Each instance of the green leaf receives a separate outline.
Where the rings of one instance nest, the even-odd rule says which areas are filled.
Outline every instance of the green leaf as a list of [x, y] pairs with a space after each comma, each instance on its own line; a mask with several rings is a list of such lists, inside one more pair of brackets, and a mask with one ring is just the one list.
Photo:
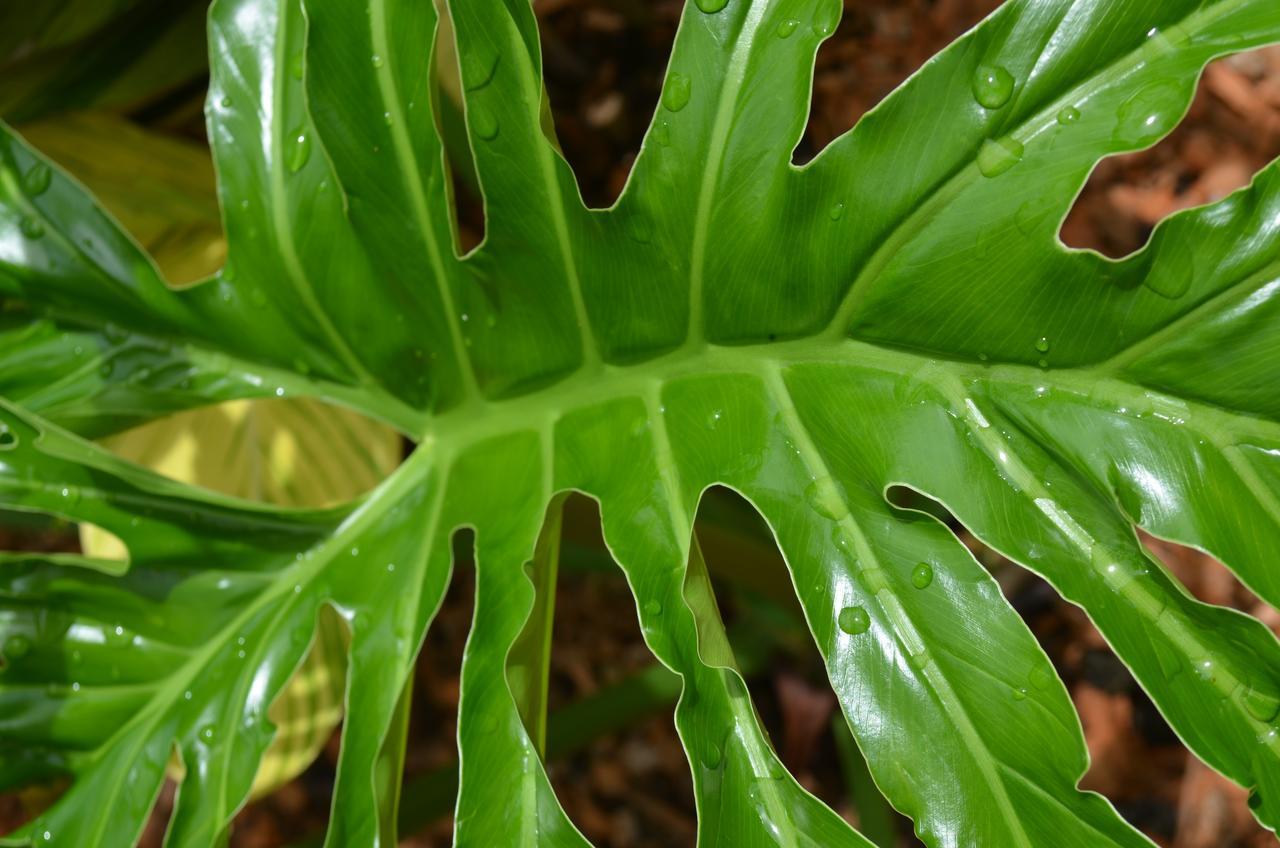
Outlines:
[[[1216, 56], [1280, 40], [1280, 13], [1272, 0], [1013, 0], [939, 56], [803, 169], [789, 161], [803, 126], [816, 46], [837, 24], [836, 0], [732, 0], [687, 6], [663, 95], [626, 190], [610, 210], [584, 209], [571, 171], [547, 138], [536, 21], [525, 0], [450, 3], [469, 137], [486, 208], [485, 242], [459, 257], [431, 86], [436, 13], [427, 3], [218, 0], [210, 14], [210, 123], [229, 264], [207, 282], [172, 292], [143, 253], [78, 188], [7, 132], [0, 147], [0, 291], [13, 308], [0, 364], [17, 374], [40, 353], [70, 369], [76, 344], [96, 359], [146, 350], [145, 377], [67, 380], [54, 398], [18, 380], [5, 407], [0, 505], [95, 523], [129, 545], [128, 573], [104, 574], [91, 561], [18, 555], [0, 569], [6, 667], [0, 687], [0, 785], [69, 773], [68, 794], [16, 837], [74, 846], [127, 844], [136, 837], [174, 744], [188, 767], [168, 836], [171, 845], [214, 845], [245, 798], [272, 731], [265, 710], [302, 658], [320, 608], [336, 608], [352, 629], [347, 705], [329, 845], [389, 842], [385, 745], [418, 647], [449, 581], [452, 532], [475, 528], [477, 608], [462, 667], [457, 845], [583, 845], [552, 791], [541, 756], [540, 667], [550, 581], [528, 579], [548, 506], [575, 489], [599, 500], [606, 543], [630, 582], [649, 649], [684, 682], [674, 721], [689, 755], [703, 845], [868, 845], [795, 781], [778, 762], [733, 665], [690, 529], [702, 492], [717, 483], [740, 491], [768, 521], [851, 731], [879, 788], [929, 845], [1149, 845], [1103, 798], [1076, 788], [1088, 762], [1077, 715], [1043, 652], [989, 575], [934, 516], [891, 506], [885, 490], [903, 484], [940, 501], [973, 532], [1084, 608], [1191, 750], [1244, 788], [1262, 825], [1280, 823], [1280, 643], [1258, 620], [1196, 601], [1139, 545], [1134, 526], [1216, 555], [1268, 604], [1280, 604], [1280, 579], [1268, 556], [1280, 541], [1280, 167], [1266, 167], [1248, 189], [1162, 224], [1147, 248], [1119, 262], [1062, 246], [1055, 229], [1100, 158], [1154, 144], [1184, 113], [1202, 67]], [[324, 512], [266, 508], [147, 474], [77, 437], [188, 405], [282, 393], [334, 401], [395, 425], [418, 443], [410, 458], [365, 497]], [[115, 624], [142, 641], [115, 645]]]

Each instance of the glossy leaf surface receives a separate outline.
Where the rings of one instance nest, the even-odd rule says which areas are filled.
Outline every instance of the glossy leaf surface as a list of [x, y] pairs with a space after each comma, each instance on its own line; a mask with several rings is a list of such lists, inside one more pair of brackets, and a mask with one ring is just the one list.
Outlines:
[[[70, 772], [68, 795], [18, 836], [63, 845], [126, 845], [137, 833], [175, 743], [187, 767], [169, 835], [171, 845], [212, 845], [244, 799], [272, 731], [265, 711], [304, 653], [321, 606], [333, 605], [352, 627], [347, 710], [329, 844], [384, 844], [393, 795], [375, 767], [415, 653], [448, 583], [453, 530], [476, 529], [477, 609], [462, 669], [457, 845], [584, 845], [553, 795], [528, 718], [527, 676], [506, 671], [536, 600], [529, 572], [548, 508], [568, 489], [599, 499], [606, 541], [631, 583], [650, 650], [685, 681], [674, 719], [691, 761], [702, 845], [867, 845], [785, 771], [765, 735], [728, 647], [690, 525], [702, 491], [719, 483], [743, 493], [772, 527], [845, 715], [878, 785], [929, 845], [1148, 845], [1102, 798], [1075, 788], [1088, 762], [1077, 716], [1044, 654], [988, 574], [935, 518], [891, 506], [883, 493], [895, 483], [932, 495], [980, 537], [1083, 606], [1192, 751], [1252, 793], [1254, 813], [1269, 828], [1280, 820], [1280, 644], [1258, 620], [1193, 600], [1139, 544], [1133, 526], [1212, 552], [1269, 604], [1280, 604], [1280, 576], [1269, 556], [1280, 541], [1280, 169], [1267, 167], [1247, 190], [1167, 221], [1144, 250], [1118, 263], [1061, 246], [1055, 229], [1099, 158], [1152, 144], [1184, 114], [1202, 66], [1217, 56], [1280, 40], [1280, 8], [1271, 0], [1044, 0], [1007, 3], [801, 169], [789, 163], [804, 120], [815, 50], [838, 20], [835, 0], [708, 0], [687, 6], [656, 115], [624, 194], [610, 210], [584, 209], [571, 171], [542, 133], [543, 91], [535, 17], [525, 0], [450, 2], [467, 124], [487, 217], [484, 244], [458, 256], [430, 81], [435, 14], [429, 4], [221, 0], [211, 9], [209, 122], [228, 246], [228, 265], [211, 280], [175, 293], [91, 200], [9, 133], [0, 152], [0, 292], [17, 306], [5, 362], [48, 348], [50, 361], [77, 374], [57, 404], [9, 395], [0, 494], [4, 504], [94, 523], [125, 540], [129, 565], [17, 555], [0, 570], [6, 664], [0, 698], [3, 785]], [[394, 424], [418, 442], [409, 460], [364, 498], [330, 511], [283, 510], [218, 496], [145, 473], [67, 431], [96, 432], [177, 406], [274, 393], [325, 398]], [[94, 379], [73, 358], [125, 350], [147, 350], [147, 368]]]

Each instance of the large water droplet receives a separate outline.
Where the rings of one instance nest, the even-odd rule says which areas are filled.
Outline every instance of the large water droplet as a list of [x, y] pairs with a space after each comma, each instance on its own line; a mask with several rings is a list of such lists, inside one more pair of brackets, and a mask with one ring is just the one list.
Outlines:
[[309, 158], [311, 150], [311, 142], [309, 134], [305, 127], [298, 127], [289, 136], [286, 154], [286, 164], [290, 172], [296, 173], [305, 165]]
[[723, 751], [721, 746], [714, 742], [707, 742], [702, 753], [701, 761], [704, 767], [709, 770], [717, 770], [723, 761]]
[[1241, 701], [1251, 716], [1261, 722], [1270, 723], [1280, 714], [1280, 697], [1251, 685], [1241, 696]]
[[691, 94], [691, 81], [688, 75], [673, 71], [668, 78], [662, 94], [662, 102], [664, 107], [673, 112], [679, 112], [688, 104]]
[[477, 137], [487, 141], [497, 137], [500, 129], [498, 119], [495, 113], [486, 106], [480, 104], [474, 106], [470, 111], [472, 127]]
[[727, 4], [727, 0], [695, 0], [696, 4], [700, 11], [711, 14], [718, 12], [724, 8]]
[[662, 603], [655, 599], [650, 599], [644, 603], [644, 610], [647, 615], [653, 617], [660, 615], [663, 609]]
[[1057, 115], [1057, 122], [1064, 126], [1076, 123], [1081, 119], [1081, 112], [1075, 106], [1066, 106], [1059, 111]]
[[23, 634], [18, 633], [10, 636], [3, 644], [3, 655], [6, 660], [13, 660], [25, 656], [30, 650], [32, 646], [30, 638]]
[[841, 521], [850, 513], [847, 504], [832, 480], [824, 477], [813, 481], [806, 489], [806, 498], [815, 510], [821, 515], [833, 521]]
[[1185, 108], [1185, 97], [1181, 86], [1171, 81], [1166, 80], [1152, 83], [1140, 89], [1121, 106], [1117, 114], [1117, 122], [1113, 135], [1113, 141], [1126, 147], [1142, 147], [1154, 142], [1170, 128]]
[[1004, 173], [1021, 161], [1024, 154], [1024, 147], [1022, 143], [1011, 137], [1005, 137], [997, 140], [985, 140], [978, 154], [977, 163], [980, 171], [985, 177], [994, 178]]
[[36, 240], [42, 237], [45, 231], [43, 223], [39, 219], [32, 216], [22, 216], [19, 227], [23, 236], [31, 240]]
[[845, 204], [842, 202], [835, 202], [830, 208], [828, 213], [831, 220], [834, 221], [840, 220], [844, 216], [845, 208]]
[[489, 85], [495, 76], [499, 61], [500, 55], [497, 51], [487, 47], [478, 47], [468, 51], [462, 59], [463, 75], [467, 91], [476, 91]]
[[378, 54], [373, 54], [371, 57], [371, 63], [375, 69], [381, 69], [384, 65], [384, 61], [382, 57]]
[[1050, 349], [1050, 340], [1046, 337], [1042, 336], [1036, 340], [1035, 345], [1034, 344], [1036, 350], [1041, 353], [1047, 353]]
[[997, 109], [1005, 105], [1011, 97], [1014, 86], [1014, 78], [1004, 67], [989, 65], [981, 65], [976, 69], [972, 82], [972, 90], [975, 100], [986, 109]]
[[934, 576], [934, 571], [932, 566], [928, 563], [920, 562], [913, 568], [911, 580], [914, 587], [918, 589], [925, 589], [932, 583]]
[[850, 606], [841, 610], [838, 616], [837, 622], [840, 629], [847, 634], [856, 635], [866, 632], [870, 627], [870, 617], [866, 610], [859, 606]]
[[1012, 696], [1015, 701], [1022, 701], [1026, 699], [1028, 695], [1028, 690], [1024, 687], [1020, 687], [1012, 690]]
[[1190, 289], [1196, 273], [1195, 252], [1191, 249], [1189, 240], [1181, 238], [1171, 238], [1163, 241], [1159, 255], [1143, 281], [1145, 286], [1157, 294], [1169, 299], [1178, 299], [1185, 295]]
[[796, 30], [799, 24], [798, 20], [794, 18], [789, 18], [780, 22], [777, 27], [776, 31], [778, 38], [786, 39], [790, 37]]
[[52, 178], [52, 172], [49, 166], [42, 161], [32, 166], [24, 176], [22, 183], [25, 193], [34, 198], [44, 193], [50, 186]]
[[812, 26], [813, 33], [821, 38], [825, 38], [833, 33], [837, 25], [842, 7], [841, 3], [829, 3], [817, 13]]

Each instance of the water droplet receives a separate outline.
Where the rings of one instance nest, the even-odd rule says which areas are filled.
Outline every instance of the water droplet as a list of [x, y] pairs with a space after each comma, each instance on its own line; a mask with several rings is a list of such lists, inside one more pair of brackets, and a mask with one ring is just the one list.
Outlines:
[[1047, 359], [1042, 358], [1038, 360], [1038, 366], [1043, 369], [1048, 368], [1049, 364]]
[[106, 640], [108, 644], [119, 646], [129, 644], [131, 637], [128, 631], [121, 624], [117, 624], [113, 627], [108, 629], [106, 633]]
[[223, 96], [220, 101], [220, 105], [223, 109], [227, 109], [231, 107], [232, 103], [231, 98]]
[[1015, 701], [1022, 701], [1026, 699], [1029, 691], [1024, 687], [1014, 688], [1012, 692], [1012, 696]]
[[1022, 159], [1024, 152], [1024, 147], [1022, 143], [1011, 137], [1005, 137], [998, 140], [985, 140], [978, 154], [977, 163], [980, 171], [985, 177], [994, 178], [1006, 172]]
[[67, 486], [60, 489], [60, 495], [64, 502], [70, 505], [77, 503], [80, 498], [80, 493], [78, 488], [74, 486]]
[[3, 647], [3, 655], [6, 660], [13, 660], [26, 655], [30, 650], [32, 646], [30, 638], [23, 634], [14, 634], [5, 640]]
[[486, 46], [482, 46], [468, 51], [463, 57], [462, 62], [463, 78], [465, 82], [467, 91], [474, 91], [484, 88], [489, 85], [495, 76], [500, 56], [498, 52]]
[[1190, 289], [1196, 273], [1195, 252], [1191, 249], [1189, 240], [1182, 238], [1164, 238], [1161, 243], [1154, 265], [1148, 272], [1143, 282], [1146, 287], [1160, 296], [1173, 300], [1180, 298], [1186, 294]]
[[284, 397], [285, 393], [285, 388], [277, 386], [273, 393], [277, 397]]
[[723, 751], [720, 745], [714, 742], [709, 742], [705, 746], [701, 760], [704, 767], [709, 770], [717, 770], [723, 761]]
[[688, 103], [691, 96], [691, 79], [685, 74], [673, 71], [668, 78], [662, 94], [662, 105], [671, 112], [680, 112]]
[[392, 113], [389, 111], [384, 111], [383, 115], [383, 119], [384, 125], [388, 127], [392, 127], [394, 123], [394, 119]]
[[890, 587], [889, 574], [882, 568], [873, 566], [859, 570], [857, 577], [859, 581], [870, 594], [874, 595]]
[[845, 204], [842, 202], [835, 202], [830, 208], [828, 213], [831, 220], [834, 221], [840, 220], [843, 216], [845, 211]]
[[387, 563], [386, 569], [388, 573], [393, 573], [396, 569], [395, 563]]
[[302, 51], [298, 51], [291, 56], [290, 65], [290, 73], [295, 80], [302, 80], [304, 75], [304, 55]]
[[207, 724], [200, 729], [198, 733], [200, 739], [206, 743], [212, 743], [216, 736], [216, 728], [211, 724]]
[[1193, 669], [1198, 677], [1202, 680], [1211, 683], [1216, 682], [1216, 667], [1212, 659], [1203, 659], [1193, 663]]
[[652, 599], [645, 602], [644, 609], [647, 616], [657, 616], [661, 614], [663, 609], [662, 603], [655, 599]]
[[708, 14], [712, 14], [721, 11], [727, 4], [727, 0], [695, 0], [696, 4], [700, 11]]
[[986, 109], [997, 109], [1005, 105], [1011, 97], [1014, 86], [1014, 79], [1008, 71], [1001, 66], [981, 65], [975, 71], [972, 83], [972, 90], [975, 100]]
[[789, 38], [796, 30], [799, 24], [798, 20], [793, 18], [789, 18], [780, 22], [776, 30], [777, 36], [783, 39]]
[[372, 65], [375, 69], [381, 69], [384, 65], [384, 61], [382, 57], [378, 54], [373, 54], [371, 57], [371, 61]]
[[833, 481], [828, 476], [813, 481], [806, 489], [806, 497], [813, 509], [821, 515], [833, 521], [840, 521], [849, 515], [848, 505]]
[[1042, 666], [1037, 666], [1032, 669], [1029, 677], [1031, 686], [1039, 690], [1046, 690], [1050, 688], [1054, 677], [1054, 673], [1050, 667]]
[[309, 159], [311, 148], [310, 137], [305, 127], [298, 127], [290, 135], [286, 157], [286, 164], [289, 171], [295, 173], [301, 169]]
[[660, 121], [652, 128], [652, 135], [656, 143], [663, 147], [669, 146], [671, 141], [669, 123], [665, 121]]
[[32, 197], [40, 196], [51, 186], [52, 172], [49, 166], [42, 161], [32, 166], [25, 175], [22, 182], [23, 188], [26, 194]]
[[1182, 86], [1167, 80], [1148, 84], [1126, 100], [1117, 112], [1117, 122], [1112, 138], [1115, 143], [1127, 147], [1143, 147], [1155, 141], [1169, 129], [1185, 109], [1186, 99]]
[[1036, 350], [1041, 353], [1047, 353], [1050, 348], [1050, 340], [1046, 337], [1042, 336], [1036, 340], [1035, 345], [1034, 344]]
[[352, 547], [350, 550], [350, 555], [354, 557], [359, 556], [359, 547]]
[[1057, 122], [1064, 126], [1076, 123], [1080, 120], [1081, 116], [1079, 109], [1073, 106], [1066, 106], [1059, 111], [1057, 115]]
[[186, 690], [183, 694], [183, 699], [190, 702], [193, 698], [193, 692], [190, 690]]
[[812, 30], [819, 38], [825, 38], [834, 32], [839, 18], [842, 7], [842, 3], [828, 3], [817, 15], [812, 25]]
[[470, 111], [471, 124], [477, 137], [487, 141], [497, 137], [500, 129], [498, 119], [492, 110], [482, 104], [477, 104]]
[[856, 635], [866, 632], [870, 627], [870, 617], [866, 610], [861, 607], [852, 606], [843, 608], [838, 616], [838, 627], [847, 634]]
[[19, 438], [17, 434], [8, 429], [6, 425], [0, 425], [0, 451], [15, 449], [19, 443]]
[[1269, 723], [1275, 719], [1280, 713], [1280, 697], [1250, 685], [1241, 697], [1241, 701], [1251, 716], [1260, 722]]
[[913, 568], [911, 579], [913, 586], [918, 589], [925, 589], [932, 583], [934, 576], [934, 571], [932, 566], [928, 563], [924, 562], [920, 562]]
[[20, 230], [23, 236], [31, 240], [36, 240], [42, 237], [45, 231], [43, 223], [37, 218], [30, 216], [23, 216], [20, 221]]

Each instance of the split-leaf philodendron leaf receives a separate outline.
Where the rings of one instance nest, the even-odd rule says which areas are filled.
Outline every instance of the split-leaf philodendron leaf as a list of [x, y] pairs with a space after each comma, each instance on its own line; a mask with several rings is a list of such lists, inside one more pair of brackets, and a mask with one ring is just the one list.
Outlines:
[[[68, 775], [64, 797], [8, 840], [65, 846], [125, 846], [135, 841], [176, 747], [186, 767], [167, 836], [172, 846], [216, 845], [244, 800], [273, 733], [266, 710], [307, 651], [321, 607], [332, 604], [352, 628], [346, 710], [329, 845], [393, 845], [396, 795], [383, 752], [415, 654], [449, 581], [452, 533], [475, 528], [477, 608], [462, 670], [458, 846], [584, 845], [555, 798], [539, 755], [543, 705], [535, 674], [549, 607], [534, 590], [553, 560], [561, 493], [577, 489], [599, 500], [606, 542], [630, 581], [649, 648], [685, 680], [675, 721], [691, 762], [701, 845], [869, 845], [786, 772], [767, 740], [732, 661], [690, 525], [702, 491], [716, 483], [741, 491], [772, 526], [843, 711], [881, 789], [930, 846], [1149, 845], [1102, 797], [1076, 789], [1088, 759], [1064, 685], [990, 576], [934, 517], [889, 505], [886, 488], [903, 484], [943, 502], [972, 532], [1083, 606], [1189, 748], [1249, 791], [1260, 823], [1280, 824], [1280, 644], [1258, 620], [1195, 601], [1139, 544], [1134, 527], [1211, 552], [1271, 606], [1280, 596], [1280, 168], [1268, 166], [1246, 190], [1163, 223], [1144, 250], [1118, 263], [1061, 245], [1057, 226], [1099, 158], [1151, 145], [1178, 123], [1208, 60], [1280, 39], [1276, 0], [1014, 0], [939, 56], [804, 168], [790, 163], [806, 117], [815, 49], [838, 21], [837, 0], [701, 0], [686, 7], [657, 111], [624, 193], [610, 210], [584, 209], [572, 173], [545, 135], [538, 33], [528, 0], [449, 1], [470, 140], [487, 215], [484, 244], [459, 257], [433, 92], [434, 4], [407, 0], [217, 0], [210, 13], [210, 125], [229, 260], [215, 277], [177, 292], [85, 191], [6, 130], [0, 138], [0, 414], [0, 505], [92, 523], [125, 541], [129, 562], [15, 553], [0, 566], [0, 787]], [[85, 440], [175, 410], [227, 399], [278, 395], [319, 397], [393, 424], [418, 443], [408, 461], [367, 495], [340, 509], [288, 510], [222, 496], [146, 472]]]

